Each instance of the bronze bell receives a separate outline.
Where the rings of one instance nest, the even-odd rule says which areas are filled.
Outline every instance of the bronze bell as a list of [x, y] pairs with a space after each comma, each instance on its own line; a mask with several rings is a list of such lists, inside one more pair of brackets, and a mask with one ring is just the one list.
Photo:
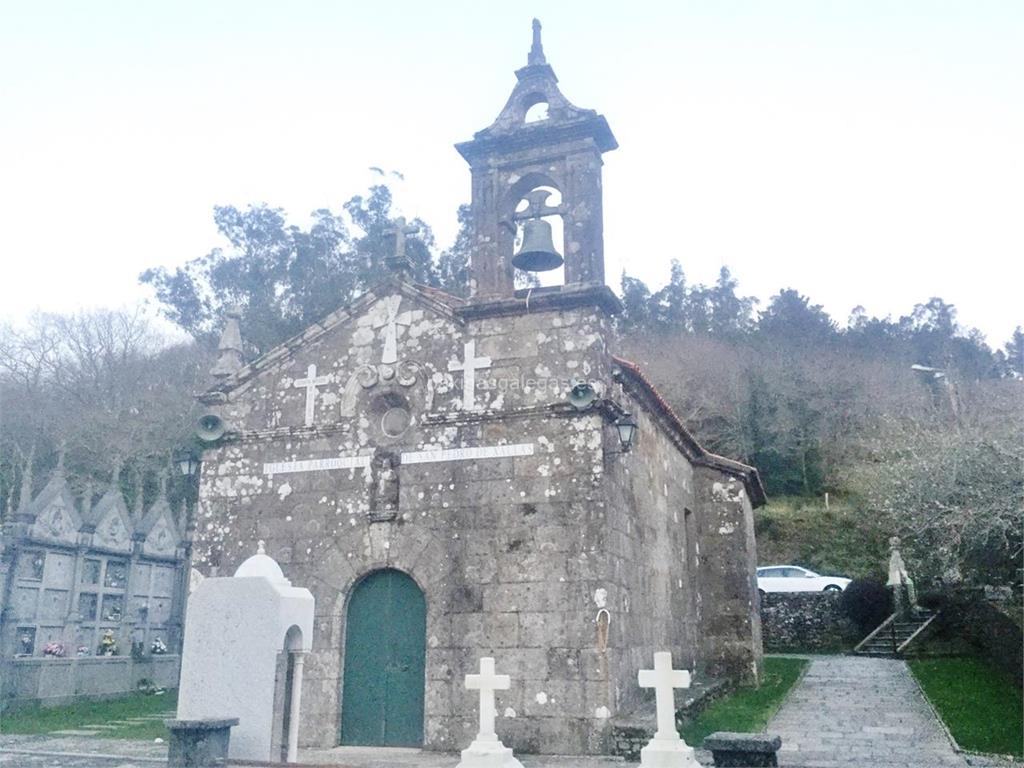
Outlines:
[[552, 228], [550, 224], [542, 219], [529, 219], [524, 222], [522, 244], [519, 252], [515, 254], [512, 260], [512, 265], [521, 270], [533, 272], [539, 272], [557, 269], [563, 264], [563, 258], [554, 248], [552, 237]]

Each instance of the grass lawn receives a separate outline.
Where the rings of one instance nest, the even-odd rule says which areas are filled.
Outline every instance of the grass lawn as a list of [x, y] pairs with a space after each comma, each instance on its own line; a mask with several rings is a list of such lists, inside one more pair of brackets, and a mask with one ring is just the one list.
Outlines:
[[912, 660], [908, 662], [913, 674], [959, 745], [966, 750], [999, 754], [1012, 754], [1018, 757], [1024, 756], [1024, 704], [1021, 692], [1009, 677], [980, 659], [967, 657]]
[[[150, 715], [156, 715], [175, 710], [177, 691], [169, 691], [161, 695], [134, 694], [104, 701], [85, 701], [66, 706], [41, 708], [35, 707], [16, 710], [0, 714], [0, 734], [43, 734], [59, 730], [82, 729], [89, 725], [105, 724]], [[161, 719], [156, 719], [137, 723], [125, 723], [114, 728], [98, 729], [98, 737], [153, 741], [157, 737], [167, 740], [168, 732]]]
[[748, 687], [739, 688], [728, 696], [712, 704], [692, 722], [683, 727], [681, 734], [689, 746], [699, 747], [706, 736], [716, 731], [757, 732], [763, 731], [770, 719], [780, 707], [783, 700], [810, 661], [798, 658], [772, 658], [764, 658], [764, 669], [762, 685], [758, 688]]

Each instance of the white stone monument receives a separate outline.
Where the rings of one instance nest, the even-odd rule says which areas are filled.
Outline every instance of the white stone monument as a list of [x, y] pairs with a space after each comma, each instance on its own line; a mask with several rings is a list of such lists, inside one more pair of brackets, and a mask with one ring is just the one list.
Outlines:
[[513, 749], [504, 746], [497, 736], [495, 730], [495, 721], [496, 711], [494, 694], [496, 690], [506, 690], [510, 688], [510, 676], [495, 674], [495, 662], [493, 657], [483, 657], [480, 661], [480, 674], [466, 674], [465, 683], [466, 688], [479, 690], [479, 705], [480, 731], [469, 747], [461, 752], [461, 760], [456, 768], [522, 768], [521, 764], [513, 755]]
[[[179, 720], [238, 718], [239, 722], [230, 735], [229, 758], [277, 762], [282, 754], [272, 754], [286, 738], [288, 761], [295, 762], [304, 654], [310, 652], [314, 617], [314, 598], [308, 589], [292, 587], [277, 563], [264, 553], [262, 540], [255, 555], [243, 562], [233, 577], [206, 578], [197, 585], [188, 600], [177, 714]], [[284, 702], [285, 676], [291, 666], [291, 702]], [[283, 732], [285, 706], [289, 714], [287, 738]], [[291, 654], [291, 664], [279, 664], [283, 654]]]
[[639, 670], [638, 681], [640, 687], [655, 689], [657, 716], [657, 731], [649, 743], [641, 749], [641, 766], [648, 768], [700, 768], [693, 749], [684, 742], [676, 730], [675, 715], [676, 711], [674, 693], [675, 688], [690, 688], [690, 671], [672, 669], [671, 652], [655, 652], [654, 657], [654, 670]]

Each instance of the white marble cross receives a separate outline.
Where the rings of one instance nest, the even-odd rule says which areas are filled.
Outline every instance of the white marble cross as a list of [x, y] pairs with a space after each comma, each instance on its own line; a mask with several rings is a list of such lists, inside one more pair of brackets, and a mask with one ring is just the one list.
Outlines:
[[464, 359], [463, 363], [449, 362], [448, 371], [463, 371], [464, 376], [463, 387], [463, 409], [468, 411], [476, 408], [475, 400], [476, 370], [489, 368], [492, 360], [488, 357], [476, 358], [475, 353], [475, 340], [471, 339], [464, 344]]
[[397, 362], [397, 329], [399, 325], [407, 327], [412, 323], [412, 316], [410, 312], [399, 314], [398, 310], [402, 300], [402, 296], [391, 296], [384, 300], [387, 304], [387, 315], [383, 321], [373, 324], [375, 329], [385, 327], [385, 341], [381, 359], [381, 364], [393, 364]]
[[329, 376], [316, 376], [316, 364], [310, 364], [307, 369], [307, 377], [303, 379], [296, 379], [293, 383], [294, 388], [306, 388], [305, 411], [305, 426], [312, 426], [314, 420], [315, 404], [317, 391], [317, 387], [328, 384], [331, 380]]
[[493, 657], [481, 657], [480, 662], [480, 674], [466, 674], [465, 679], [465, 687], [470, 690], [479, 689], [479, 710], [480, 730], [475, 741], [498, 741], [495, 729], [495, 721], [496, 711], [494, 694], [496, 690], [506, 690], [510, 688], [511, 683], [509, 675], [495, 674], [495, 661]]
[[660, 740], [666, 739], [677, 740], [679, 736], [676, 730], [674, 688], [689, 688], [691, 681], [689, 670], [673, 670], [671, 652], [655, 652], [654, 657], [654, 670], [639, 670], [638, 681], [641, 688], [655, 688], [658, 729], [654, 738]]

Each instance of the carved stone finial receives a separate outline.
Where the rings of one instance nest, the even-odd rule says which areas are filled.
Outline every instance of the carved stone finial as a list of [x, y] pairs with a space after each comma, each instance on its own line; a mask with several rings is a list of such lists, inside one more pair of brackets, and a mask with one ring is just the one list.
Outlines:
[[36, 448], [34, 444], [30, 448], [28, 455], [25, 460], [22, 470], [22, 479], [19, 500], [19, 511], [25, 511], [28, 507], [32, 499], [32, 486], [33, 482], [32, 471], [32, 467]]
[[136, 520], [141, 520], [144, 513], [144, 476], [142, 468], [140, 466], [136, 471], [136, 488], [133, 515]]
[[223, 379], [235, 373], [242, 368], [244, 364], [242, 340], [240, 330], [239, 321], [241, 317], [241, 307], [236, 304], [230, 304], [224, 309], [225, 323], [218, 346], [218, 360], [211, 371], [211, 375], [218, 379]]
[[87, 479], [84, 487], [82, 499], [82, 511], [83, 517], [88, 517], [92, 509], [93, 495], [93, 483], [91, 479]]
[[256, 554], [261, 555], [266, 555], [265, 544], [265, 540], [259, 540], [257, 544], [257, 549]]
[[535, 18], [532, 21], [532, 43], [530, 51], [528, 55], [528, 66], [547, 64], [541, 41], [541, 24], [539, 20]]

